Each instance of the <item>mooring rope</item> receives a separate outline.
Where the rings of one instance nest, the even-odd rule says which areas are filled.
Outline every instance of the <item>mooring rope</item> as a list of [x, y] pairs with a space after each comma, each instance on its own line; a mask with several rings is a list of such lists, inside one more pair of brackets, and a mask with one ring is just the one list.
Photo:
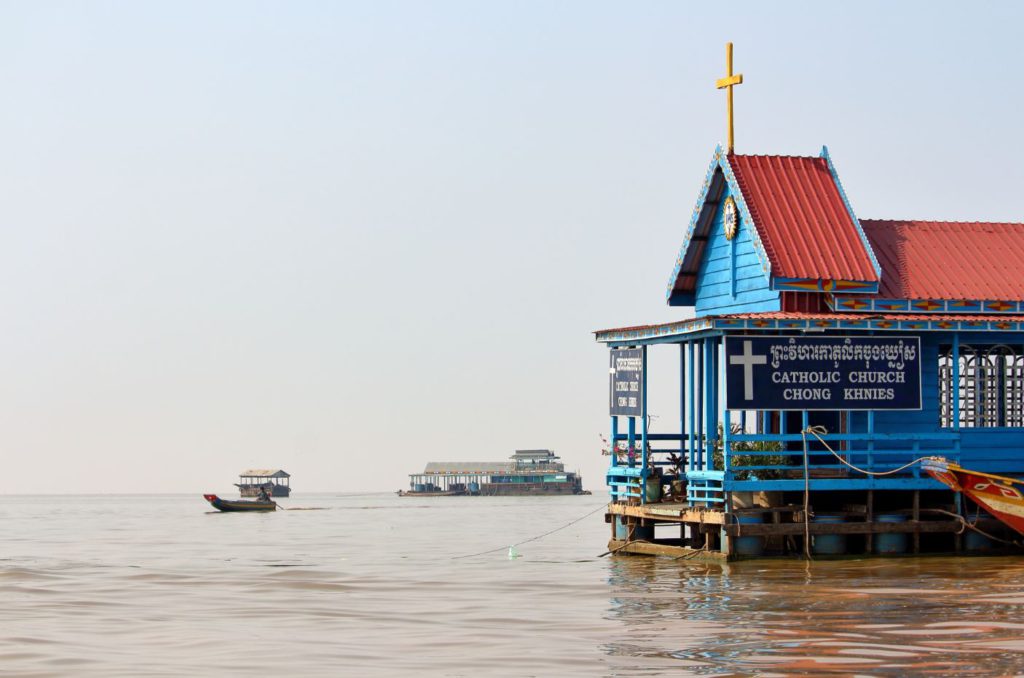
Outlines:
[[[809, 448], [806, 435], [814, 427], [809, 427], [802, 433], [803, 437], [803, 452], [804, 490], [803, 501], [804, 537], [804, 552], [805, 560], [809, 561], [812, 560], [811, 552], [809, 522], [810, 524], [809, 483]], [[824, 427], [820, 427], [824, 431], [828, 432]]]
[[919, 457], [904, 465], [894, 469], [882, 472], [874, 472], [862, 469], [848, 462], [832, 449], [824, 439], [818, 434], [827, 434], [828, 430], [822, 426], [809, 426], [802, 431], [804, 439], [805, 461], [807, 452], [807, 443], [806, 434], [809, 433], [813, 435], [824, 445], [826, 449], [842, 463], [852, 469], [864, 474], [871, 476], [884, 476], [894, 474], [913, 466], [932, 457], [928, 456]]
[[480, 552], [451, 557], [451, 559], [461, 559], [485, 555], [514, 548], [538, 540], [567, 528], [575, 524], [592, 515], [598, 511], [607, 507], [607, 503], [602, 504], [585, 514], [561, 526], [536, 536], [508, 545]]
[[[804, 505], [805, 525], [805, 552], [809, 538], [808, 511], [808, 472], [807, 468], [808, 452], [807, 433], [811, 434], [834, 456], [842, 463], [852, 469], [870, 476], [881, 476], [890, 475], [906, 469], [933, 457], [923, 456], [892, 470], [881, 472], [873, 472], [862, 469], [848, 462], [835, 452], [820, 435], [829, 433], [824, 426], [809, 426], [802, 431], [804, 447], [805, 481], [805, 501]], [[920, 510], [943, 514], [956, 519], [961, 523], [961, 527], [957, 534], [962, 534], [965, 529], [969, 529], [987, 538], [997, 542], [1020, 547], [1024, 546], [1021, 541], [1001, 539], [982, 530], [961, 515], [941, 509], [932, 508]], [[806, 558], [810, 559], [809, 551]]]
[[[962, 516], [958, 514], [941, 509], [933, 508], [926, 508], [920, 510], [949, 516], [958, 520], [961, 524], [961, 529], [956, 533], [961, 535], [965, 529], [969, 529], [991, 540], [1005, 544], [1019, 547], [1024, 546], [1020, 541], [1003, 539], [995, 536], [982, 530]], [[976, 516], [975, 521], [978, 521]]]

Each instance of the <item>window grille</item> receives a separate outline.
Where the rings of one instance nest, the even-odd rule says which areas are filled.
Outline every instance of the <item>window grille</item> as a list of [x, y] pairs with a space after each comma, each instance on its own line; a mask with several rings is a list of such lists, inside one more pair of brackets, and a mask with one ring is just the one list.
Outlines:
[[954, 427], [953, 398], [955, 389], [960, 398], [959, 425], [963, 427], [1024, 427], [1024, 347], [1001, 345], [975, 347], [963, 344], [960, 348], [959, 369], [959, 384], [953, 384], [953, 363], [951, 347], [947, 346], [940, 350], [938, 371], [939, 375], [939, 409], [941, 426]]

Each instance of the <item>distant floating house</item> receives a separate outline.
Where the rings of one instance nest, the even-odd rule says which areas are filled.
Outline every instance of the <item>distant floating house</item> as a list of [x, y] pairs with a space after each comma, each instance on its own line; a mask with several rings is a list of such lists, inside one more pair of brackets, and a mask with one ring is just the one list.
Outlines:
[[515, 496], [530, 495], [561, 495], [584, 494], [581, 477], [575, 472], [567, 472], [557, 456], [550, 450], [517, 450], [507, 462], [429, 462], [423, 473], [410, 475], [409, 490], [398, 491], [400, 496], [447, 495]]
[[260, 487], [267, 487], [269, 494], [273, 497], [288, 497], [290, 493], [290, 474], [281, 469], [249, 469], [240, 474], [240, 482], [236, 484], [242, 497], [254, 497], [258, 495]]

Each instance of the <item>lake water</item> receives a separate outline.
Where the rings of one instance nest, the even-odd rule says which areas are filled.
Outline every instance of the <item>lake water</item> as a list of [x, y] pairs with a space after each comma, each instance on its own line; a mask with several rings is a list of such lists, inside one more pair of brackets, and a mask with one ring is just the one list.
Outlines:
[[[720, 565], [627, 556], [602, 557], [609, 534], [600, 511], [557, 533], [518, 547], [520, 557], [510, 559], [507, 546], [573, 521], [602, 505], [604, 496], [529, 498], [399, 498], [393, 495], [297, 495], [280, 503], [300, 510], [261, 514], [214, 514], [200, 496], [0, 496], [0, 602], [0, 674], [7, 676], [212, 676], [216, 675], [371, 676], [633, 676], [818, 674], [869, 675], [1008, 675], [1024, 673], [1024, 558], [867, 559], [810, 563], [766, 560]], [[457, 557], [495, 548], [494, 553], [461, 559]]]

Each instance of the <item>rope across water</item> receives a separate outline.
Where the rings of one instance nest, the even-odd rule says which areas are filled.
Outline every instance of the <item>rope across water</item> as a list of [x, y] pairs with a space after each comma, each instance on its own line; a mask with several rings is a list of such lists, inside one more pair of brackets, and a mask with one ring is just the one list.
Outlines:
[[508, 545], [480, 552], [451, 557], [452, 560], [474, 557], [498, 552], [517, 547], [527, 543], [533, 542], [567, 528], [575, 524], [592, 515], [598, 511], [606, 508], [608, 504], [602, 504], [585, 514], [561, 526], [536, 536]]

